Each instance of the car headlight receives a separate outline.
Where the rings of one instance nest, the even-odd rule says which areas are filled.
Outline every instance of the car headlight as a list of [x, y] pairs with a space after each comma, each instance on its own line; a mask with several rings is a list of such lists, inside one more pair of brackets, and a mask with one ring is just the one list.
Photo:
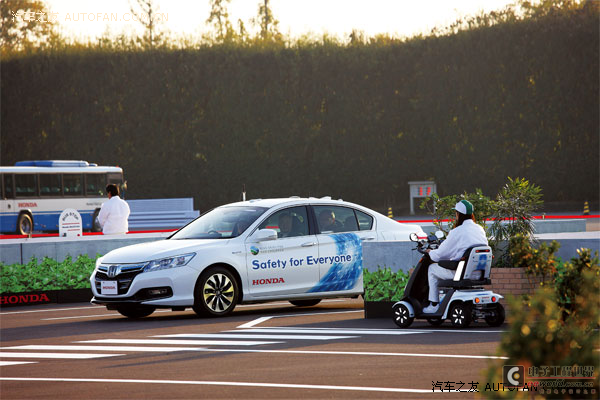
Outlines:
[[172, 257], [150, 261], [144, 268], [144, 272], [149, 272], [167, 269], [179, 267], [187, 265], [190, 261], [195, 255], [195, 253], [190, 253], [188, 254], [180, 255]]

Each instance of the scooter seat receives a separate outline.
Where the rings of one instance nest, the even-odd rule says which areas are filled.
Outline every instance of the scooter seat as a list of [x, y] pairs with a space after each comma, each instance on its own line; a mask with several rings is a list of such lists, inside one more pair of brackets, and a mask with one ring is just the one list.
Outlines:
[[486, 285], [491, 285], [491, 279], [474, 280], [468, 279], [464, 279], [459, 281], [449, 280], [443, 280], [439, 281], [438, 286], [448, 288], [465, 288], [476, 287]]

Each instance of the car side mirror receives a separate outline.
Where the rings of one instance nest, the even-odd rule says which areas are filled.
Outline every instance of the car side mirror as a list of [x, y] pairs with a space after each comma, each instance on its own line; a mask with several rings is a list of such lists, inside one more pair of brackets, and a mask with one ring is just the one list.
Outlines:
[[253, 235], [252, 240], [258, 242], [276, 240], [277, 238], [277, 233], [275, 230], [271, 229], [260, 229]]

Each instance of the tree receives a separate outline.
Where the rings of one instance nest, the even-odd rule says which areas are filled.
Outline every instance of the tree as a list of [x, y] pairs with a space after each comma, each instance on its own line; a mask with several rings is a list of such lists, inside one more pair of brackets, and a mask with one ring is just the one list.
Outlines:
[[226, 6], [231, 0], [210, 0], [211, 12], [209, 17], [206, 22], [213, 25], [216, 31], [218, 41], [224, 41], [233, 34], [233, 28], [229, 20], [229, 15]]
[[162, 43], [162, 35], [159, 31], [159, 26], [163, 19], [163, 14], [158, 13], [158, 6], [154, 4], [154, 0], [136, 0], [137, 5], [137, 9], [130, 4], [130, 11], [137, 17], [137, 21], [143, 25], [146, 31], [143, 37], [143, 43], [144, 47], [154, 48], [158, 44]]
[[1, 22], [2, 26], [0, 37], [0, 44], [3, 55], [33, 47], [35, 48], [44, 47], [49, 45], [59, 37], [56, 31], [56, 24], [53, 20], [53, 15], [47, 9], [44, 3], [39, 0], [14, 0], [12, 1], [0, 1]]
[[269, 0], [263, 0], [263, 2], [259, 4], [258, 13], [257, 17], [252, 21], [260, 27], [260, 36], [263, 40], [267, 40], [273, 38], [278, 38], [282, 35], [278, 30], [278, 25], [279, 21], [274, 18], [273, 13], [269, 5]]

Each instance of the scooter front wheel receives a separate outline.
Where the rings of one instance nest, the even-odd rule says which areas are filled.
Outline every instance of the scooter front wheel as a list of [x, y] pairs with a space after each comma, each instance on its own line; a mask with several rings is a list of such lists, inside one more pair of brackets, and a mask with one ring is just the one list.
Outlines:
[[415, 317], [410, 317], [410, 312], [407, 306], [403, 304], [398, 304], [393, 307], [394, 321], [399, 328], [405, 328], [409, 327], [412, 323]]
[[449, 318], [454, 328], [465, 328], [469, 326], [471, 322], [472, 318], [471, 313], [471, 307], [466, 303], [460, 302], [453, 305], [450, 311]]

